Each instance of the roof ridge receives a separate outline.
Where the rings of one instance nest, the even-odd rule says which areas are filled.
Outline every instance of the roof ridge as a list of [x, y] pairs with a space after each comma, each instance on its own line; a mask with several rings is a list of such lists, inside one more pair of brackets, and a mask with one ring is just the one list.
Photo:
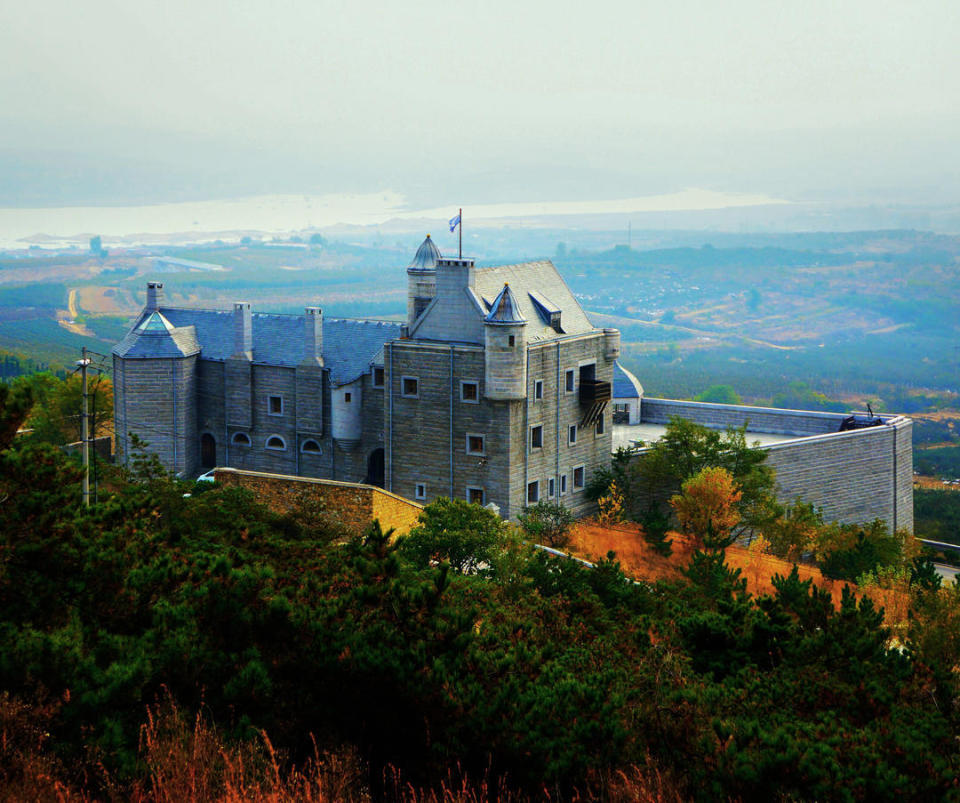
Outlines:
[[[193, 312], [233, 315], [233, 309], [224, 309], [192, 307], [179, 307], [165, 306], [159, 308], [158, 311]], [[324, 321], [350, 321], [362, 323], [385, 323], [397, 326], [402, 326], [402, 322], [385, 319], [373, 318], [332, 317], [324, 315]], [[305, 313], [294, 313], [263, 311], [251, 311], [252, 316], [287, 318], [303, 318]]]

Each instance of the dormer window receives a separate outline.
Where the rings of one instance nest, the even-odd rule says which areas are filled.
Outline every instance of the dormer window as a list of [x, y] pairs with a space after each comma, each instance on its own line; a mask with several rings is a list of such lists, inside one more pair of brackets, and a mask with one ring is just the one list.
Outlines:
[[561, 314], [559, 310], [555, 312], [551, 312], [549, 321], [549, 325], [558, 333], [563, 333], [561, 326]]

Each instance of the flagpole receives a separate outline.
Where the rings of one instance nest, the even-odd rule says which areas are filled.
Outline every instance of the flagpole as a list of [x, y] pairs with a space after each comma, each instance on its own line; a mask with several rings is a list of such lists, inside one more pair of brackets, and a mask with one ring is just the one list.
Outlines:
[[462, 207], [459, 210], [459, 216], [460, 220], [459, 227], [459, 258], [462, 259], [462, 230], [463, 226], [462, 217]]

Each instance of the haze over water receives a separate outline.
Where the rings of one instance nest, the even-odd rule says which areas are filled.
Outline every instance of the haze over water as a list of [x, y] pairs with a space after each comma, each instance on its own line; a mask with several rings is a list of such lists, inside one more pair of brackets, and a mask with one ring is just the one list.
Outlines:
[[[139, 206], [0, 209], [0, 248], [23, 248], [33, 244], [50, 247], [85, 246], [92, 234], [102, 235], [107, 245], [113, 237], [127, 243], [184, 242], [213, 239], [216, 234], [234, 235], [247, 231], [271, 234], [343, 226], [359, 226], [432, 220], [441, 225], [456, 212], [456, 208], [411, 209], [405, 198], [395, 191], [369, 194], [305, 195], [271, 195], [216, 201], [174, 203]], [[482, 204], [466, 208], [465, 215], [471, 226], [495, 225], [500, 223], [533, 224], [545, 217], [556, 217], [723, 209], [783, 204], [787, 202], [761, 195], [722, 193], [692, 189], [665, 195], [602, 201]]]

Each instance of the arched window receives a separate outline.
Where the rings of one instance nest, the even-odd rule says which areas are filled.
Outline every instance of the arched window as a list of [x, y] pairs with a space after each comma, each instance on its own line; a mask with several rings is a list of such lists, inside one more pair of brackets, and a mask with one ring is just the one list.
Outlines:
[[317, 440], [309, 439], [304, 441], [301, 447], [301, 451], [305, 453], [314, 453], [319, 454], [323, 452]]
[[284, 439], [279, 436], [275, 435], [268, 438], [265, 445], [267, 449], [276, 450], [286, 450], [286, 445]]
[[250, 437], [244, 432], [236, 432], [232, 437], [232, 443], [239, 446], [249, 447], [251, 443]]

